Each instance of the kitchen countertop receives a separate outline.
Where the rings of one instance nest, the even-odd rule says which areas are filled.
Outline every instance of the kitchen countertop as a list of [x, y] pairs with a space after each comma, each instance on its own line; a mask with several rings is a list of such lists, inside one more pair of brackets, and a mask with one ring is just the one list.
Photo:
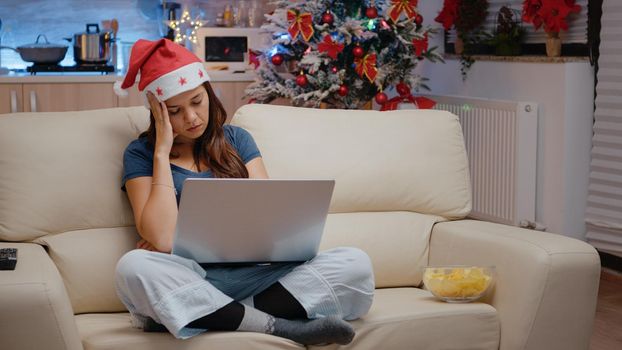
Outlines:
[[[32, 75], [27, 72], [8, 72], [10, 73], [0, 75], [0, 84], [5, 83], [112, 83], [116, 81], [122, 81], [125, 74], [116, 73], [102, 74], [98, 72], [75, 72], [39, 73]], [[252, 71], [247, 71], [243, 73], [234, 73], [227, 71], [208, 71], [212, 82], [250, 82], [255, 80], [255, 73]]]

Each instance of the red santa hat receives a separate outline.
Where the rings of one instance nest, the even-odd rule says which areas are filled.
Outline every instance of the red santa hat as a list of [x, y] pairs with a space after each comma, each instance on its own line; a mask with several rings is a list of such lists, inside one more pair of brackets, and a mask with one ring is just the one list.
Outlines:
[[132, 47], [127, 73], [122, 83], [118, 80], [114, 85], [115, 93], [120, 96], [127, 96], [126, 90], [134, 85], [138, 73], [140, 72], [140, 79], [138, 85], [139, 91], [151, 91], [160, 101], [164, 101], [183, 92], [191, 90], [210, 79], [200, 59], [185, 48], [167, 39], [160, 39], [156, 41], [151, 41], [140, 39]]

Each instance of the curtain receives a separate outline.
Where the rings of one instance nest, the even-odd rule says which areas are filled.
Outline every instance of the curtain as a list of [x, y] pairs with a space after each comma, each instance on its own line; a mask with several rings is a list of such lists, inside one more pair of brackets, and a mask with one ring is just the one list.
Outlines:
[[591, 159], [588, 199], [586, 212], [587, 234], [587, 240], [599, 250], [622, 257], [622, 0], [603, 0], [600, 41], [600, 56], [598, 60], [598, 67], [596, 91], [596, 104], [592, 154]]

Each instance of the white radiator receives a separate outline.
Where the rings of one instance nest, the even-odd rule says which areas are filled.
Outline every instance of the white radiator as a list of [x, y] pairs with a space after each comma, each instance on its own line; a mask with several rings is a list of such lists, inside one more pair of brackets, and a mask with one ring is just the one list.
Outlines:
[[533, 103], [506, 101], [454, 96], [427, 95], [437, 102], [436, 109], [449, 111], [459, 116], [463, 131], [469, 161], [473, 195], [473, 207], [470, 217], [505, 224], [542, 229], [535, 221], [536, 193], [537, 137], [537, 104]]

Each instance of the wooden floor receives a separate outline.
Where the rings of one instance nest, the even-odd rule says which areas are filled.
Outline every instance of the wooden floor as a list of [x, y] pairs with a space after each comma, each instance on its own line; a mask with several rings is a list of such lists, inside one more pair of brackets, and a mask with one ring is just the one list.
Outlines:
[[602, 270], [596, 316], [590, 350], [615, 350], [622, 349], [622, 274], [612, 270], [604, 269]]

